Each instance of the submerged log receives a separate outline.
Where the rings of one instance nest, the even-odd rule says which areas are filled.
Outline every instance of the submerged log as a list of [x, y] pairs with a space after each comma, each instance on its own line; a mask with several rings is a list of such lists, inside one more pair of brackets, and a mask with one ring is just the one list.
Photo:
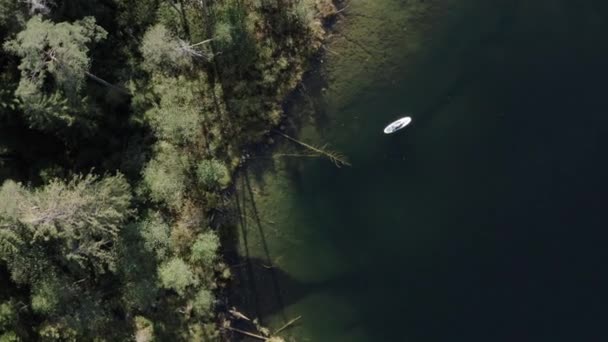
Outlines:
[[235, 332], [251, 337], [264, 341], [267, 341], [268, 339], [269, 338], [260, 335], [249, 332], [235, 328], [231, 327], [225, 327], [228, 329]]
[[325, 146], [321, 147], [316, 147], [296, 139], [284, 133], [275, 130], [276, 133], [291, 141], [296, 143], [320, 155], [326, 156], [328, 158], [338, 167], [340, 167], [344, 165], [348, 166], [352, 166], [346, 158], [345, 156], [338, 152], [329, 150]]
[[237, 311], [235, 307], [232, 308], [228, 310], [230, 314], [232, 314], [235, 318], [242, 319], [248, 321], [252, 321], [248, 317], [238, 311]]
[[284, 325], [280, 328], [275, 331], [273, 335], [276, 335], [282, 331], [286, 329], [292, 325], [300, 319], [303, 317], [301, 316], [299, 316], [291, 320]]

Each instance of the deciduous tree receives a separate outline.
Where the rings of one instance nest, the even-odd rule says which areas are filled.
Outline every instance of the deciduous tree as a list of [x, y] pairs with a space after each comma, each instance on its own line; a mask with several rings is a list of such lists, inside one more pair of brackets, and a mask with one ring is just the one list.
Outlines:
[[185, 293], [187, 288], [198, 284], [198, 280], [190, 267], [180, 258], [176, 257], [160, 266], [159, 272], [159, 276], [161, 283], [164, 288], [171, 289], [178, 293], [182, 297]]
[[189, 162], [185, 156], [180, 155], [179, 151], [171, 144], [164, 142], [160, 142], [156, 147], [155, 156], [147, 165], [143, 172], [143, 177], [144, 183], [150, 192], [150, 196], [154, 201], [164, 203], [171, 208], [178, 208], [182, 205], [183, 199], [187, 186], [187, 180], [186, 176]]
[[212, 231], [207, 231], [207, 232], [200, 234], [192, 246], [191, 256], [190, 258], [192, 262], [198, 264], [203, 265], [208, 267], [213, 265], [216, 260], [219, 247], [220, 243], [218, 236]]
[[147, 70], [152, 72], [156, 71], [175, 72], [183, 68], [189, 67], [192, 62], [192, 55], [185, 49], [188, 45], [181, 41], [176, 37], [162, 24], [157, 24], [149, 29], [144, 36], [141, 47], [141, 51], [144, 57], [144, 66]]

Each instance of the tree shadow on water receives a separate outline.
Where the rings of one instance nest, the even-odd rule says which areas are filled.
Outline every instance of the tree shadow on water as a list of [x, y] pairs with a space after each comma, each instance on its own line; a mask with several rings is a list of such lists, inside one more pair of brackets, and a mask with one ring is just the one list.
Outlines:
[[[237, 223], [234, 227], [230, 243], [233, 249], [230, 260], [233, 276], [233, 281], [230, 300], [237, 309], [251, 318], [259, 318], [261, 323], [264, 324], [264, 318], [274, 315], [279, 314], [282, 321], [286, 323], [289, 319], [285, 312], [285, 307], [305, 295], [306, 286], [273, 264], [273, 258], [267, 242], [263, 221], [260, 217], [255, 200], [248, 172], [244, 169], [234, 195], [234, 208]], [[255, 251], [261, 247], [262, 257], [255, 256]], [[259, 242], [260, 246], [256, 246]]]

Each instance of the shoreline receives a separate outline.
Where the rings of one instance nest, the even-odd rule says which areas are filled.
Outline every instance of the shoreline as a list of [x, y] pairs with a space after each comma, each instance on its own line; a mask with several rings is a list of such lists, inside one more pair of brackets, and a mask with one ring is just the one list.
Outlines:
[[[319, 0], [290, 1], [279, 0], [256, 2], [182, 2], [179, 7], [164, 3], [139, 7], [136, 14], [127, 5], [109, 9], [89, 7], [70, 14], [63, 7], [46, 19], [24, 15], [24, 22], [14, 23], [5, 38], [18, 37], [10, 41], [16, 54], [3, 75], [12, 82], [19, 105], [11, 109], [11, 117], [19, 118], [25, 132], [35, 133], [35, 137], [57, 136], [57, 149], [50, 155], [41, 150], [29, 156], [33, 160], [44, 159], [43, 163], [32, 163], [28, 185], [23, 188], [23, 202], [37, 199], [55, 186], [75, 194], [88, 183], [121, 188], [113, 197], [126, 199], [127, 207], [115, 203], [118, 222], [102, 223], [102, 229], [122, 228], [112, 235], [99, 253], [83, 257], [90, 265], [55, 252], [73, 245], [72, 237], [84, 246], [98, 239], [87, 235], [68, 236], [53, 233], [53, 240], [38, 241], [19, 230], [20, 236], [42, 250], [30, 264], [49, 263], [50, 273], [7, 283], [7, 289], [29, 286], [37, 291], [12, 295], [12, 302], [34, 303], [39, 291], [51, 289], [50, 297], [69, 287], [67, 296], [55, 296], [52, 307], [27, 306], [36, 323], [20, 317], [12, 323], [16, 333], [25, 337], [56, 333], [88, 340], [104, 334], [120, 340], [131, 334], [144, 338], [206, 340], [231, 336], [229, 311], [235, 298], [249, 295], [239, 285], [229, 254], [240, 249], [239, 237], [251, 233], [253, 252], [233, 255], [259, 266], [292, 281], [303, 268], [312, 274], [311, 265], [294, 255], [279, 261], [291, 241], [274, 239], [306, 228], [283, 220], [307, 205], [291, 200], [299, 194], [291, 189], [291, 172], [309, 175], [308, 163], [290, 157], [317, 157], [327, 140], [340, 146], [342, 130], [326, 130], [353, 113], [341, 111], [340, 105], [360, 96], [372, 83], [365, 79], [386, 67], [385, 54], [397, 40], [391, 35], [401, 24], [402, 10], [427, 7], [416, 2], [362, 2], [350, 8], [345, 1]], [[88, 81], [74, 94], [53, 69], [46, 76], [59, 83], [36, 89], [36, 96], [74, 97], [60, 112], [40, 110], [51, 121], [36, 128], [25, 124], [39, 122], [27, 110], [37, 102], [17, 90], [30, 83], [26, 73], [18, 72], [27, 59], [26, 41], [41, 25], [53, 32], [66, 27], [76, 30], [97, 21], [95, 43], [89, 46], [66, 35], [58, 44], [73, 44], [86, 60], [96, 60], [87, 71], [127, 88], [132, 96], [120, 97], [113, 90]], [[3, 256], [10, 276], [18, 275], [20, 264], [10, 263], [28, 254], [26, 249], [16, 249]], [[27, 220], [27, 211], [12, 212], [7, 218], [34, 230], [42, 228]], [[107, 296], [94, 321], [87, 315], [97, 297]], [[272, 259], [263, 239], [252, 234], [271, 228]], [[250, 316], [281, 325], [273, 316], [243, 307]], [[259, 167], [281, 167], [277, 180]], [[355, 24], [344, 24], [340, 19], [346, 7]], [[82, 215], [98, 215], [93, 206]], [[257, 184], [263, 177], [272, 190]], [[269, 189], [274, 199], [260, 198]], [[291, 223], [274, 227], [272, 220]], [[119, 50], [108, 50], [109, 46], [124, 46]], [[268, 157], [269, 163], [252, 162]], [[282, 143], [284, 138], [301, 144]], [[90, 328], [78, 322], [96, 323]], [[237, 210], [241, 200], [245, 211]], [[105, 195], [97, 191], [92, 198]], [[266, 289], [278, 288], [276, 282]]]
[[[324, 62], [323, 59], [327, 52], [324, 47], [332, 37], [334, 27], [342, 18], [344, 11], [348, 5], [348, 0], [322, 0], [318, 2], [328, 10], [324, 13], [319, 13], [322, 17], [323, 34], [316, 52], [305, 62], [309, 64], [302, 73], [293, 77], [295, 85], [279, 104], [282, 111], [281, 119], [276, 125], [268, 126], [267, 132], [260, 136], [259, 141], [249, 143], [241, 148], [241, 155], [239, 163], [232, 172], [232, 183], [226, 191], [227, 196], [232, 199], [236, 197], [236, 179], [240, 178], [251, 167], [250, 163], [261, 155], [266, 155], [272, 159], [281, 143], [276, 141], [282, 137], [275, 131], [284, 132], [290, 131], [289, 122], [294, 119], [299, 120], [292, 111], [295, 103], [302, 100], [305, 95], [301, 91], [306, 91], [308, 82], [320, 76], [314, 74], [319, 72]], [[238, 295], [232, 286], [235, 280], [231, 279], [226, 287], [222, 289], [219, 299], [223, 304], [220, 308], [216, 308], [216, 316], [219, 328], [224, 331], [223, 336], [226, 340], [241, 339], [253, 336], [243, 329], [252, 328], [249, 319], [257, 319], [263, 322], [263, 317], [246, 317], [236, 309], [241, 304], [238, 300], [234, 300]], [[230, 268], [247, 262], [237, 251], [233, 245], [230, 252], [221, 252], [220, 257]], [[230, 229], [231, 223], [219, 222], [216, 228], [220, 232], [225, 229], [236, 230], [236, 226]], [[229, 240], [234, 239], [239, 233], [231, 230]], [[226, 247], [225, 231], [223, 232], [221, 246]], [[242, 329], [221, 329], [234, 324]], [[224, 221], [226, 217], [221, 217], [219, 221]], [[226, 221], [234, 221], [229, 216]], [[229, 243], [229, 244], [237, 244], [236, 240]], [[260, 322], [259, 328], [263, 328]], [[244, 324], [243, 320], [249, 322]]]
[[[234, 241], [239, 244], [231, 254], [236, 257], [232, 260], [239, 283], [236, 288], [242, 298], [230, 303], [245, 303], [240, 309], [251, 318], [255, 317], [268, 326], [279, 326], [302, 314], [304, 320], [290, 333], [297, 337], [318, 335], [310, 331], [321, 328], [312, 315], [316, 314], [310, 303], [317, 301], [316, 286], [318, 281], [346, 266], [339, 260], [329, 260], [318, 266], [319, 259], [304, 252], [313, 252], [298, 241], [316, 233], [307, 231], [308, 217], [299, 217], [299, 204], [292, 194], [306, 173], [312, 171], [306, 165], [318, 165], [325, 162], [297, 161], [293, 158], [279, 158], [274, 155], [284, 153], [289, 154], [298, 148], [282, 143], [283, 137], [277, 137], [282, 142], [271, 146], [265, 145], [261, 148], [262, 157], [254, 153], [244, 169], [239, 171], [241, 178], [237, 182], [241, 209], [245, 213], [242, 224], [234, 228], [235, 234]], [[404, 33], [388, 39], [377, 40], [385, 30], [389, 31], [405, 15], [409, 27], [416, 27], [407, 32], [408, 37], [418, 39], [421, 33], [426, 31], [427, 23], [439, 13], [432, 4], [422, 7], [426, 16], [423, 25], [418, 25], [419, 20], [409, 19], [422, 10], [417, 5], [400, 8], [401, 12], [384, 25], [376, 20], [386, 9], [381, 3], [349, 8], [346, 20], [338, 20], [328, 32], [327, 48], [332, 50], [321, 49], [322, 57], [316, 60], [316, 68], [304, 76], [303, 87], [295, 90], [295, 101], [285, 103], [287, 114], [282, 123], [289, 134], [308, 143], [322, 145], [328, 141], [347, 152], [349, 148], [342, 145], [342, 134], [350, 134], [330, 129], [341, 124], [344, 115], [351, 115], [342, 108], [364, 95], [364, 90], [385, 81], [386, 76], [395, 76], [383, 69], [400, 60], [401, 46], [409, 43], [403, 41]], [[344, 36], [359, 40], [379, 51], [376, 55], [370, 56], [356, 44], [348, 41]], [[288, 249], [296, 249], [303, 254], [299, 257], [291, 253]], [[320, 242], [319, 248], [323, 251], [329, 247]], [[389, 49], [395, 42], [399, 43], [398, 47]], [[247, 260], [246, 255], [250, 256], [251, 262], [244, 264]], [[315, 263], [319, 269], [313, 270]], [[365, 13], [373, 18], [360, 14]]]

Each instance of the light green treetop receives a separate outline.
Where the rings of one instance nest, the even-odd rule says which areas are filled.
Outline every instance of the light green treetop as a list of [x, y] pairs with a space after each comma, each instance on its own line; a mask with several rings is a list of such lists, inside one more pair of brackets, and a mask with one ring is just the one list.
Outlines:
[[146, 112], [147, 117], [158, 136], [171, 142], [180, 145], [196, 141], [196, 137], [200, 137], [202, 126], [203, 116], [201, 110], [201, 102], [196, 94], [200, 92], [197, 81], [188, 80], [182, 76], [177, 78], [157, 76], [153, 78], [154, 88], [154, 92], [158, 94], [159, 102]]
[[230, 183], [230, 175], [228, 170], [224, 163], [216, 159], [209, 160], [204, 160], [199, 163], [197, 167], [197, 175], [199, 183], [203, 186], [208, 189], [212, 189], [217, 187], [224, 188]]
[[[25, 29], [17, 35], [15, 39], [4, 43], [4, 49], [21, 57], [21, 63], [18, 67], [21, 71], [21, 80], [15, 94], [23, 103], [24, 107], [30, 114], [32, 121], [37, 123], [36, 116], [53, 115], [52, 113], [44, 113], [44, 108], [38, 108], [39, 103], [44, 103], [45, 98], [53, 94], [46, 94], [43, 89], [51, 76], [58, 88], [54, 90], [62, 95], [72, 104], [76, 104], [82, 101], [80, 94], [83, 87], [85, 78], [90, 68], [89, 44], [101, 41], [107, 36], [107, 32], [96, 24], [94, 17], [86, 17], [82, 20], [71, 23], [64, 22], [55, 24], [38, 16], [34, 16], [28, 21]], [[57, 118], [66, 121], [65, 116]]]
[[179, 257], [175, 257], [162, 265], [159, 269], [159, 276], [162, 286], [169, 289], [173, 289], [175, 291], [182, 297], [185, 293], [186, 290], [189, 286], [198, 285], [198, 280], [188, 265]]
[[187, 180], [188, 160], [186, 156], [180, 154], [178, 150], [172, 145], [162, 141], [157, 144], [154, 158], [148, 163], [143, 172], [143, 182], [150, 192], [150, 197], [157, 202], [164, 202], [171, 208], [175, 209], [181, 207], [187, 186]]
[[74, 260], [80, 264], [86, 260], [90, 261], [100, 270], [112, 265], [114, 257], [111, 246], [122, 226], [132, 213], [130, 206], [132, 197], [129, 185], [121, 174], [100, 179], [96, 175], [78, 176], [67, 182], [54, 180], [42, 188], [32, 190], [12, 181], [6, 181], [0, 189], [0, 231], [4, 231], [0, 236], [11, 240], [4, 243], [11, 243], [17, 239], [25, 241], [34, 246], [49, 243], [57, 243], [67, 260]]
[[205, 266], [212, 266], [216, 259], [220, 243], [218, 236], [212, 231], [207, 231], [207, 232], [200, 234], [194, 243], [191, 250], [191, 260], [193, 263], [197, 263], [201, 264]]
[[195, 310], [196, 314], [202, 317], [208, 316], [208, 315], [212, 314], [212, 310], [215, 300], [213, 294], [209, 290], [205, 289], [200, 289], [196, 295], [192, 304], [194, 310]]
[[150, 28], [145, 34], [140, 49], [144, 57], [144, 67], [149, 71], [175, 71], [190, 66], [192, 62], [192, 57], [187, 51], [187, 45], [174, 36], [163, 24], [157, 24]]
[[161, 215], [157, 212], [154, 213], [146, 216], [146, 217], [143, 221], [138, 223], [138, 227], [141, 235], [144, 241], [144, 246], [147, 251], [156, 255], [159, 260], [163, 260], [168, 255], [170, 238], [170, 227], [163, 219]]

